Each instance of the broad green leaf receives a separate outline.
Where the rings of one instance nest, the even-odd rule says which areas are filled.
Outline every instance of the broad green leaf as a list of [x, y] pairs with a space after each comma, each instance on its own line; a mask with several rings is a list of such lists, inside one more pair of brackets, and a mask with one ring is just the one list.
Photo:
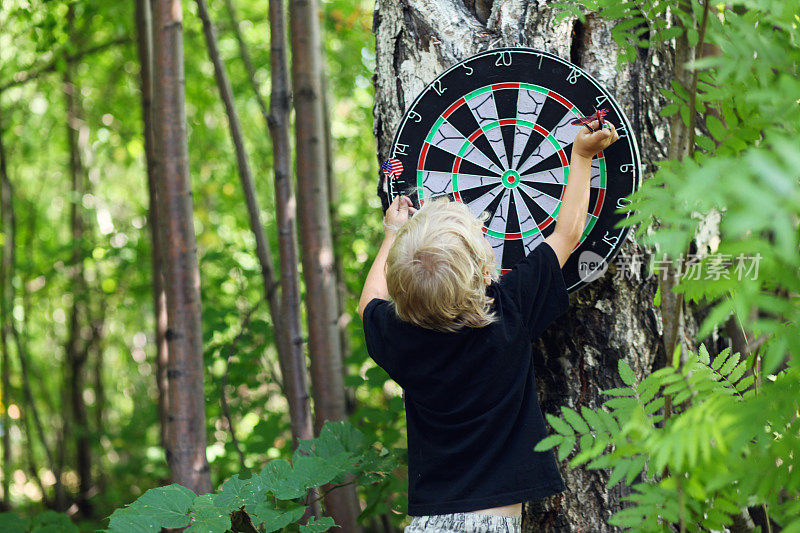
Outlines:
[[220, 489], [218, 494], [214, 496], [214, 505], [229, 513], [244, 506], [262, 502], [266, 499], [266, 495], [268, 488], [263, 478], [258, 475], [252, 475], [246, 480], [242, 480], [238, 473], [224, 482]]
[[273, 493], [275, 497], [281, 500], [288, 500], [300, 497], [306, 494], [307, 490], [302, 480], [298, 478], [293, 471], [291, 465], [286, 461], [282, 459], [274, 459], [267, 464], [262, 470], [260, 475], [264, 481], [266, 488]]
[[331, 517], [322, 517], [318, 519], [311, 517], [306, 525], [300, 525], [300, 533], [321, 533], [327, 531], [333, 527], [337, 527], [334, 521]]
[[225, 509], [221, 508], [215, 504], [215, 498], [213, 494], [207, 494], [196, 497], [190, 512], [191, 524], [185, 533], [226, 533], [231, 527], [231, 520], [229, 512]]
[[297, 479], [306, 489], [319, 486], [329, 482], [340, 473], [340, 470], [321, 457], [314, 457], [298, 455], [294, 458], [293, 469], [293, 473]]
[[280, 530], [300, 519], [304, 515], [305, 508], [301, 506], [294, 506], [287, 510], [277, 509], [272, 503], [267, 502], [253, 506], [248, 512], [254, 523], [258, 525], [263, 524], [266, 533], [269, 533]]
[[127, 507], [123, 507], [115, 510], [110, 517], [109, 527], [106, 531], [109, 533], [159, 533], [161, 530], [161, 525], [154, 517], [142, 514], [137, 510]]
[[173, 528], [184, 527], [189, 524], [189, 518], [187, 514], [196, 496], [191, 490], [178, 484], [173, 484], [167, 486], [151, 489], [146, 492], [131, 505], [142, 514], [154, 517], [162, 527]]

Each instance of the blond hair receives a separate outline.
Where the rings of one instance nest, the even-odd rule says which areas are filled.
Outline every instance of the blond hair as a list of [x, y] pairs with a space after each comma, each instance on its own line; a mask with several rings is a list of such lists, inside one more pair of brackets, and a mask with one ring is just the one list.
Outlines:
[[486, 293], [485, 275], [487, 269], [492, 280], [498, 278], [494, 254], [483, 237], [481, 220], [473, 216], [466, 205], [444, 198], [429, 201], [407, 222], [401, 227], [389, 252], [386, 265], [386, 278], [388, 291], [399, 319], [430, 329], [448, 332], [456, 331], [464, 327], [483, 327], [498, 319], [491, 308], [493, 301]]

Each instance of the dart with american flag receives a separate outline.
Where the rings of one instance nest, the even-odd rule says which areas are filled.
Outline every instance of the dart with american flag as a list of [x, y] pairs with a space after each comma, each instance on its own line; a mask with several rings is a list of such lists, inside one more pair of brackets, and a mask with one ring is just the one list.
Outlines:
[[384, 174], [388, 177], [393, 179], [398, 177], [403, 171], [403, 165], [398, 159], [394, 158], [390, 158], [381, 164], [381, 169]]

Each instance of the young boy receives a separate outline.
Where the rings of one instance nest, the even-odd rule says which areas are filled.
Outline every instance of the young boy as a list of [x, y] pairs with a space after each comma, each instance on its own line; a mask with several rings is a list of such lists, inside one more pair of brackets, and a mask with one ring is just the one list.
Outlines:
[[523, 261], [498, 280], [494, 254], [482, 232], [482, 222], [471, 215], [465, 204], [443, 200], [428, 201], [418, 212], [407, 197], [396, 197], [384, 217], [385, 239], [368, 274], [359, 305], [369, 355], [403, 388], [407, 422], [409, 476], [408, 511], [413, 520], [404, 533], [439, 532], [520, 532], [522, 503], [566, 490], [552, 452], [533, 452], [535, 444], [547, 435], [538, 401], [531, 357], [531, 344], [554, 319], [568, 311], [569, 299], [561, 268], [579, 241], [588, 208], [591, 158], [619, 138], [612, 124], [602, 129], [596, 120], [577, 134], [572, 149], [569, 176], [555, 228]]

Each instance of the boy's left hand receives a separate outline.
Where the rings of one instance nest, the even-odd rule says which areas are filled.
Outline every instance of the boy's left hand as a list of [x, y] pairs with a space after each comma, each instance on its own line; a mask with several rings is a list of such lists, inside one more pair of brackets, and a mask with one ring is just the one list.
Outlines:
[[387, 210], [383, 221], [383, 225], [387, 236], [393, 236], [408, 220], [411, 215], [417, 211], [410, 199], [405, 196], [397, 196]]

